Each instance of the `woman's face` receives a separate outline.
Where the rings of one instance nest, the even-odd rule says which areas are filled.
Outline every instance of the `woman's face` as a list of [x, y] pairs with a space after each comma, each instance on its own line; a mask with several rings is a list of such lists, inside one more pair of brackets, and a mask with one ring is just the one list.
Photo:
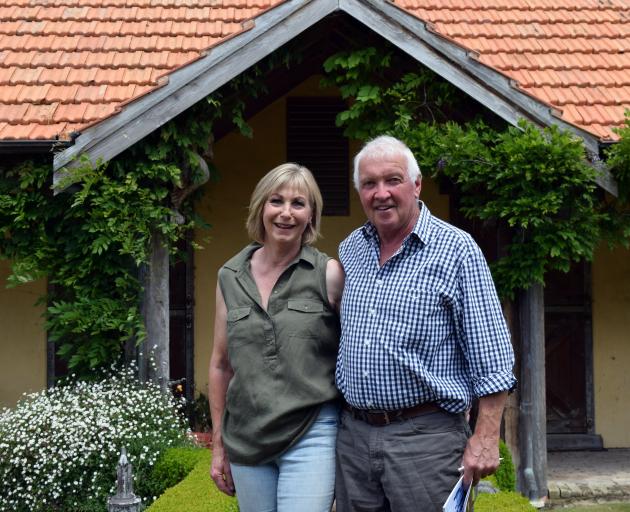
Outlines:
[[312, 217], [312, 209], [308, 198], [306, 194], [291, 186], [284, 186], [272, 193], [265, 203], [262, 214], [263, 223], [265, 234], [265, 242], [274, 241], [282, 243], [302, 243], [302, 236]]

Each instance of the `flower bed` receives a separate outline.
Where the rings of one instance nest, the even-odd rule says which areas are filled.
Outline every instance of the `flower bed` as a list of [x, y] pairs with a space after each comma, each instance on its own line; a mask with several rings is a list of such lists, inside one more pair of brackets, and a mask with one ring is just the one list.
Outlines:
[[160, 454], [170, 446], [189, 444], [184, 423], [177, 411], [177, 404], [154, 384], [137, 382], [132, 369], [125, 370], [96, 382], [75, 382], [26, 396], [11, 410], [5, 409], [0, 412], [0, 510], [37, 512], [41, 511], [88, 512], [106, 511], [106, 498], [114, 493], [117, 461], [123, 445], [127, 448], [129, 461], [133, 464], [137, 493], [146, 504], [155, 498], [148, 494], [154, 487], [151, 482], [151, 471]]

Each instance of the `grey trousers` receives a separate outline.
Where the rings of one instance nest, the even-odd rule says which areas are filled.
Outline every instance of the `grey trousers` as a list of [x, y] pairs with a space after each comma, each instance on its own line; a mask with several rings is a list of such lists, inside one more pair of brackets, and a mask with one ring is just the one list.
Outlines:
[[336, 512], [441, 512], [443, 504], [460, 476], [459, 470], [470, 429], [462, 414], [453, 414], [442, 411], [427, 414], [385, 426], [372, 426], [360, 420], [355, 419], [346, 411], [342, 411], [341, 422], [337, 438], [336, 469]]

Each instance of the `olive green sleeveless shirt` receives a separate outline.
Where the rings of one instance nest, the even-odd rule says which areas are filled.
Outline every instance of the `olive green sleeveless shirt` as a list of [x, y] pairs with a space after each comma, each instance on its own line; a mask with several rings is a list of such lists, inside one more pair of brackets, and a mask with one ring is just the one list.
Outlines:
[[219, 283], [227, 308], [227, 323], [228, 355], [234, 374], [228, 386], [222, 429], [223, 440], [230, 462], [250, 465], [263, 463], [277, 456], [297, 441], [307, 430], [317, 415], [322, 404], [339, 396], [334, 384], [334, 374], [339, 338], [339, 323], [337, 315], [327, 298], [326, 285], [326, 268], [329, 257], [312, 247], [304, 246], [299, 255], [280, 276], [269, 297], [267, 312], [261, 305], [261, 299], [250, 270], [250, 258], [260, 244], [251, 244], [226, 263], [219, 271]]

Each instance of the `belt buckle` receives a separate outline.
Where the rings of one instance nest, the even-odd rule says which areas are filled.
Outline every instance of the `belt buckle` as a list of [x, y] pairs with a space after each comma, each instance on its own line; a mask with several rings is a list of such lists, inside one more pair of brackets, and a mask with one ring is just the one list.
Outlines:
[[374, 410], [372, 411], [368, 411], [368, 414], [381, 415], [383, 415], [382, 416], [384, 420], [384, 425], [388, 425], [391, 424], [391, 420], [388, 411], [384, 410]]

